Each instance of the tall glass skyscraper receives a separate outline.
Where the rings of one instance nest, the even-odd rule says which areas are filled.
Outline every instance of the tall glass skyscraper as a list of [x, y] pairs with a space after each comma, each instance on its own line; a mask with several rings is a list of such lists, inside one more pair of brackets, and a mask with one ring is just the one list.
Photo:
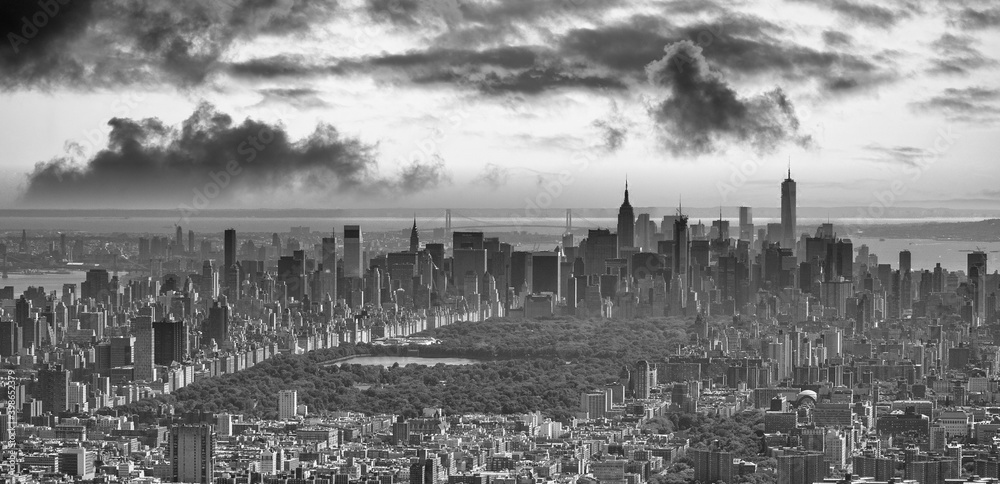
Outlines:
[[791, 249], [795, 254], [797, 236], [796, 219], [796, 183], [791, 177], [789, 167], [788, 176], [781, 184], [781, 217], [782, 235], [781, 247]]

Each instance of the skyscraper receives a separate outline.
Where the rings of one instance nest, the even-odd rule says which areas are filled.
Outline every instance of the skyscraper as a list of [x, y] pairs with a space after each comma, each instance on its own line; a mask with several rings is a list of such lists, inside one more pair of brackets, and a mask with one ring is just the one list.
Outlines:
[[344, 263], [344, 269], [343, 273], [345, 278], [361, 278], [365, 272], [364, 267], [362, 250], [363, 238], [360, 226], [356, 225], [346, 225], [344, 228], [344, 253], [343, 257]]
[[62, 365], [56, 364], [51, 364], [44, 368], [38, 371], [38, 382], [34, 396], [42, 401], [42, 408], [43, 412], [51, 412], [57, 414], [66, 411], [68, 403], [68, 391], [70, 380], [70, 371], [63, 369]]
[[674, 222], [673, 232], [674, 240], [673, 248], [674, 252], [673, 257], [673, 274], [675, 278], [678, 276], [683, 284], [683, 290], [685, 293], [689, 283], [690, 253], [690, 240], [687, 222], [688, 218], [680, 213]]
[[216, 434], [210, 425], [203, 424], [201, 425], [191, 425], [175, 426], [171, 428], [168, 446], [168, 458], [172, 467], [172, 481], [207, 484], [214, 482], [215, 452]]
[[415, 217], [414, 216], [413, 224], [410, 235], [410, 243], [409, 250], [411, 253], [415, 253], [419, 251], [419, 235], [417, 229]]
[[645, 360], [640, 360], [637, 364], [637, 370], [635, 378], [634, 387], [635, 397], [638, 399], [646, 399], [650, 398], [651, 391], [652, 387], [656, 385], [657, 381], [657, 371], [655, 365]]
[[782, 236], [781, 246], [792, 250], [793, 256], [795, 253], [797, 234], [796, 221], [796, 182], [790, 177], [790, 167], [788, 173], [788, 177], [781, 183], [781, 218]]
[[986, 314], [986, 292], [987, 256], [986, 252], [978, 250], [968, 254], [967, 259], [967, 272], [970, 284], [973, 290], [973, 320], [977, 326], [983, 324], [983, 319]]
[[337, 250], [335, 237], [323, 237], [321, 247], [321, 255], [322, 273], [320, 274], [321, 294], [326, 295], [330, 295], [332, 299], [337, 299]]
[[618, 257], [620, 257], [623, 249], [631, 248], [635, 247], [635, 219], [634, 212], [629, 200], [629, 194], [627, 181], [626, 180], [624, 195], [624, 200], [619, 210], [617, 224], [618, 235], [617, 239], [618, 249]]
[[586, 275], [602, 275], [606, 273], [606, 260], [617, 258], [617, 250], [618, 246], [617, 235], [612, 233], [606, 229], [592, 229], [588, 231], [584, 253], [584, 269]]
[[904, 250], [899, 252], [899, 268], [901, 275], [910, 273], [912, 269], [911, 264], [912, 257], [910, 250]]
[[132, 334], [135, 338], [134, 361], [134, 376], [137, 381], [153, 382], [154, 378], [154, 345], [155, 347], [152, 319], [150, 316], [139, 316], [132, 319], [131, 324], [131, 330]]
[[739, 239], [748, 241], [752, 243], [754, 240], [754, 229], [752, 212], [752, 208], [747, 206], [741, 206], [739, 209]]
[[297, 390], [281, 390], [278, 394], [278, 418], [281, 420], [286, 420], [295, 418], [297, 411]]
[[207, 343], [208, 339], [215, 339], [216, 344], [221, 346], [229, 339], [229, 308], [227, 300], [224, 296], [214, 302], [212, 307], [210, 308], [206, 326], [205, 342]]
[[237, 248], [236, 233], [235, 229], [226, 229], [224, 233], [224, 265], [222, 269], [224, 282], [223, 283], [225, 293], [234, 296], [238, 295], [240, 272], [236, 264]]
[[169, 366], [172, 362], [178, 362], [182, 361], [186, 358], [188, 350], [188, 335], [185, 323], [181, 320], [173, 321], [157, 321], [152, 323], [153, 330], [154, 352], [154, 363], [157, 365]]

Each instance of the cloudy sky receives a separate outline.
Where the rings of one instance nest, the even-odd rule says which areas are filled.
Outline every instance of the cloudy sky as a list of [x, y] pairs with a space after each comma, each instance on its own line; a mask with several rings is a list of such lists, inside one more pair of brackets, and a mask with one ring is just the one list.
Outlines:
[[0, 3], [0, 23], [7, 39], [0, 46], [0, 127], [4, 150], [0, 200], [2, 207], [175, 207], [180, 204], [222, 207], [523, 207], [532, 201], [551, 207], [600, 207], [620, 204], [620, 186], [628, 176], [634, 206], [673, 206], [680, 195], [689, 206], [778, 205], [778, 186], [790, 162], [802, 206], [865, 206], [873, 204], [988, 208], [999, 202], [997, 151], [1000, 132], [1000, 7], [992, 0], [788, 0], [717, 2], [709, 0], [313, 0], [127, 1], [44, 0]]

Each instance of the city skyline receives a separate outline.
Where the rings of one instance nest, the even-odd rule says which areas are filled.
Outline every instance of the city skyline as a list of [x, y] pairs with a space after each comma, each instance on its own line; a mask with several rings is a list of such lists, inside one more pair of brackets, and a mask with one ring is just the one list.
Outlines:
[[1000, 484], [1000, 144], [1000, 0], [0, 0], [0, 141], [0, 384], [0, 484]]
[[[323, 5], [294, 1], [262, 7], [248, 2], [114, 9], [100, 1], [61, 5], [52, 20], [33, 2], [7, 7], [2, 82], [6, 88], [0, 106], [19, 115], [0, 121], [9, 149], [0, 207], [101, 207], [172, 208], [195, 205], [198, 191], [215, 182], [218, 194], [206, 196], [208, 207], [304, 207], [424, 206], [517, 207], [551, 187], [560, 206], [609, 206], [616, 200], [600, 188], [631, 173], [635, 191], [670, 194], [653, 204], [667, 206], [679, 193], [693, 206], [778, 204], [769, 183], [782, 175], [790, 158], [797, 180], [810, 191], [799, 202], [806, 206], [866, 205], [891, 192], [893, 206], [980, 208], [994, 207], [998, 194], [985, 177], [968, 178], [967, 173], [995, 173], [991, 149], [1000, 97], [995, 81], [999, 37], [995, 12], [988, 2], [890, 2], [885, 5], [799, 1], [749, 2], [736, 6], [678, 1], [624, 2], [569, 1], [476, 3], [445, 0], [428, 3], [370, 1]], [[47, 24], [33, 31], [21, 21], [36, 15]], [[727, 101], [714, 107], [696, 100], [714, 96]], [[237, 161], [239, 174], [226, 171], [229, 160]]]

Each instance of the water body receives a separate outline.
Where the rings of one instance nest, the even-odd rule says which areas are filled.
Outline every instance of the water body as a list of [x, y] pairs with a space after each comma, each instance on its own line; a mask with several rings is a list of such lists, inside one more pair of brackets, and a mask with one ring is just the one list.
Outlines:
[[46, 292], [57, 291], [60, 295], [64, 284], [73, 284], [77, 286], [77, 294], [79, 294], [79, 286], [86, 278], [86, 271], [69, 271], [69, 274], [56, 274], [52, 273], [36, 274], [27, 274], [10, 272], [7, 279], [0, 280], [0, 287], [13, 286], [15, 295], [21, 294], [29, 287], [43, 287]]
[[411, 364], [416, 364], [430, 366], [434, 366], [440, 363], [447, 365], [468, 365], [478, 363], [479, 361], [470, 359], [460, 358], [413, 357], [399, 356], [356, 356], [344, 360], [338, 361], [337, 364], [358, 364], [368, 366], [382, 366], [387, 368], [392, 366], [397, 363], [401, 366], [405, 366]]
[[899, 252], [906, 250], [911, 251], [912, 266], [913, 270], [933, 270], [936, 264], [941, 263], [942, 267], [950, 271], [967, 270], [967, 254], [971, 251], [980, 249], [986, 252], [988, 257], [988, 272], [992, 273], [996, 268], [1000, 267], [1000, 243], [960, 241], [952, 241], [925, 239], [887, 239], [883, 240], [856, 237], [851, 239], [856, 250], [863, 244], [867, 245], [872, 253], [877, 254], [879, 258], [879, 263], [890, 263], [894, 268], [898, 268]]

